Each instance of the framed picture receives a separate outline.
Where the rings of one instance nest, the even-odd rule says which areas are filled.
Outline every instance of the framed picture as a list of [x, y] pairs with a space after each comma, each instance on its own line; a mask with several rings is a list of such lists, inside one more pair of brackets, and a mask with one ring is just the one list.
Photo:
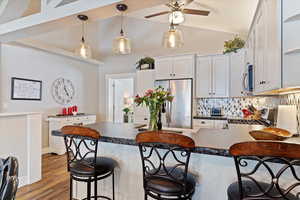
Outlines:
[[42, 97], [42, 81], [36, 80], [26, 79], [13, 77], [11, 81], [11, 99], [14, 100], [28, 100], [41, 101]]

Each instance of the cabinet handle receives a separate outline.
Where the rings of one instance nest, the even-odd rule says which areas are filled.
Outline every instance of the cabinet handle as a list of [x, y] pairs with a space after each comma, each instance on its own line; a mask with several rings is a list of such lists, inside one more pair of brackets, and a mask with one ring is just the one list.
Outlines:
[[205, 121], [201, 121], [201, 124], [205, 124]]
[[83, 123], [73, 123], [74, 126], [83, 126]]
[[171, 76], [172, 76], [171, 72], [170, 75]]
[[266, 84], [266, 81], [262, 81], [262, 84]]

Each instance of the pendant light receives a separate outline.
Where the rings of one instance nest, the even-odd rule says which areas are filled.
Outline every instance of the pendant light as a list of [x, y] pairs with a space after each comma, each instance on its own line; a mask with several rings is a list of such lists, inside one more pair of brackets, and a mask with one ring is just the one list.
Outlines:
[[179, 29], [172, 23], [171, 23], [168, 31], [164, 33], [163, 38], [163, 46], [166, 48], [179, 48], [183, 46], [184, 45], [183, 36], [183, 35], [180, 29]]
[[130, 40], [126, 37], [125, 37], [123, 29], [123, 18], [124, 18], [123, 14], [128, 8], [126, 4], [118, 4], [116, 7], [118, 11], [119, 11], [122, 13], [121, 20], [121, 25], [120, 36], [114, 39], [113, 44], [113, 52], [116, 54], [123, 54], [121, 55], [130, 54], [131, 52], [131, 44]]
[[88, 16], [84, 15], [77, 15], [78, 19], [82, 21], [82, 36], [80, 46], [75, 50], [75, 54], [84, 58], [91, 58], [92, 56], [92, 51], [90, 46], [86, 43], [85, 38], [85, 24], [88, 19]]

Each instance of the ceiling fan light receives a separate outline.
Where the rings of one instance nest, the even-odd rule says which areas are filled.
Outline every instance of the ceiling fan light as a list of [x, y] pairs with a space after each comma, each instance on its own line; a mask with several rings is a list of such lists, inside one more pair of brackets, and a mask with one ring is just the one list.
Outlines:
[[174, 11], [170, 13], [169, 16], [169, 22], [177, 25], [183, 23], [185, 20], [184, 14], [180, 11]]
[[183, 46], [184, 44], [182, 31], [173, 27], [171, 27], [168, 31], [164, 33], [163, 40], [163, 46], [166, 48], [179, 48]]
[[113, 52], [116, 54], [120, 54], [124, 55], [132, 53], [131, 52], [131, 44], [130, 40], [123, 35], [120, 36], [114, 39], [113, 44]]

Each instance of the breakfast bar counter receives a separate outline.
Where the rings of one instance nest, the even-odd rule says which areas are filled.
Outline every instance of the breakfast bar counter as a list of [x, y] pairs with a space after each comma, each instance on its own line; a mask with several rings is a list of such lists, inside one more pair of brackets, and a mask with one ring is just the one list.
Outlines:
[[[222, 129], [198, 128], [191, 129], [169, 128], [165, 128], [164, 130], [168, 130], [185, 135], [193, 139], [195, 142], [196, 147], [193, 151], [193, 153], [198, 153], [211, 155], [224, 156], [230, 157], [229, 150], [230, 146], [236, 143], [248, 141], [254, 141], [254, 139], [249, 135], [249, 131], [253, 130], [256, 126], [255, 125], [237, 124], [229, 124], [228, 129]], [[137, 145], [135, 141], [135, 136], [140, 132], [138, 126], [140, 125], [106, 122], [102, 122], [85, 126], [98, 131], [101, 135], [99, 141], [108, 143], [128, 145]], [[291, 138], [286, 142], [299, 143], [300, 139], [296, 138]], [[58, 130], [52, 132], [52, 135], [58, 136], [62, 136], [62, 133]]]
[[[234, 161], [230, 156], [229, 151], [230, 146], [235, 143], [249, 141], [253, 141], [249, 133], [256, 125], [229, 124], [228, 129], [206, 129], [202, 128], [198, 129], [170, 129], [174, 131], [181, 132], [181, 134], [191, 137], [195, 141], [196, 147], [191, 156], [189, 167], [189, 171], [198, 178], [193, 199], [197, 200], [201, 199], [212, 200], [223, 200], [227, 199], [227, 189], [229, 185], [237, 180]], [[116, 199], [121, 200], [140, 200], [144, 198], [142, 170], [141, 160], [139, 151], [136, 145], [135, 138], [139, 131], [136, 124], [119, 124], [108, 122], [102, 122], [86, 126], [100, 132], [101, 136], [99, 140], [100, 143], [98, 151], [98, 155], [112, 158], [117, 161], [119, 166], [116, 171], [115, 183], [116, 187]], [[74, 195], [77, 199], [81, 199], [85, 197], [86, 188], [85, 184], [75, 182], [73, 188], [75, 188]], [[111, 184], [110, 180], [105, 180], [99, 183], [99, 191], [104, 195], [111, 195]], [[290, 138], [287, 142], [299, 143], [299, 138]], [[51, 133], [56, 136], [63, 136], [59, 130]]]

